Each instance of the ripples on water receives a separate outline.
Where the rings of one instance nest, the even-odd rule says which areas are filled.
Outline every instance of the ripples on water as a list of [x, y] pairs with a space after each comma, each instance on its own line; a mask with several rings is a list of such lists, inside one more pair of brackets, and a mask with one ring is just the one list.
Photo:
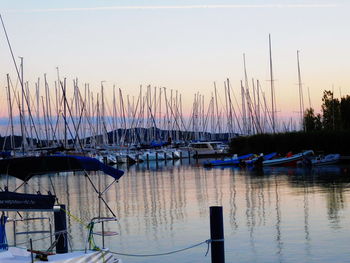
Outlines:
[[[224, 211], [226, 262], [341, 262], [350, 261], [350, 251], [348, 247], [350, 239], [349, 201], [350, 167], [327, 167], [308, 170], [296, 168], [271, 168], [258, 172], [232, 168], [206, 169], [199, 165], [178, 162], [159, 163], [158, 167], [142, 165], [135, 165], [129, 168], [120, 167], [126, 171], [119, 183], [111, 188], [105, 195], [106, 201], [117, 214], [119, 221], [107, 224], [108, 230], [117, 231], [119, 235], [106, 238], [106, 246], [113, 251], [138, 254], [166, 252], [209, 239], [209, 206], [222, 204]], [[72, 214], [85, 222], [98, 215], [98, 198], [92, 187], [82, 173], [63, 173], [51, 176], [59, 201], [65, 204]], [[206, 244], [188, 251], [168, 256], [145, 258], [121, 257], [126, 262], [210, 262], [210, 254], [205, 258]], [[68, 222], [73, 249], [80, 249], [84, 247], [86, 232], [85, 227], [70, 216]], [[53, 190], [50, 185], [49, 175], [34, 177], [24, 188], [26, 192]], [[94, 173], [90, 175], [95, 184], [101, 183], [101, 187], [108, 185], [113, 180], [106, 175]], [[41, 229], [46, 226], [46, 222], [40, 221], [30, 225], [18, 225], [18, 231]], [[10, 190], [21, 182], [9, 177]], [[35, 243], [35, 246], [47, 248], [48, 241]], [[8, 226], [8, 239], [12, 242], [12, 229]], [[47, 213], [30, 213], [29, 216], [50, 215]], [[1, 187], [7, 182], [7, 177], [1, 177]], [[103, 215], [109, 216], [107, 209], [103, 206]], [[19, 237], [18, 242], [24, 240], [28, 237]]]

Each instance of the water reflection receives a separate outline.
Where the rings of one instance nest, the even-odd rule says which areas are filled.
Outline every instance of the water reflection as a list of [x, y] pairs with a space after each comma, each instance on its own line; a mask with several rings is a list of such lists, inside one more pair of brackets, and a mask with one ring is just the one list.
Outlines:
[[[341, 233], [350, 233], [346, 219], [350, 212], [346, 202], [349, 194], [350, 176], [348, 167], [328, 167], [313, 169], [287, 168], [270, 168], [259, 170], [240, 170], [235, 168], [215, 169], [204, 169], [200, 164], [184, 162], [181, 166], [180, 162], [159, 162], [157, 168], [155, 163], [134, 165], [130, 167], [119, 167], [127, 171], [118, 184], [113, 186], [104, 196], [105, 200], [117, 214], [119, 222], [106, 225], [107, 230], [115, 231], [120, 234], [109, 239], [106, 244], [114, 251], [139, 253], [161, 251], [166, 251], [209, 238], [209, 205], [220, 205], [224, 206], [227, 259], [234, 257], [239, 262], [252, 262], [262, 258], [269, 262], [296, 261], [310, 261], [318, 253], [315, 249], [321, 247], [329, 253], [333, 254], [334, 243], [328, 250], [326, 237], [333, 236], [332, 242], [344, 242], [344, 236], [335, 231], [341, 229]], [[81, 173], [63, 173], [35, 177], [21, 189], [26, 192], [47, 191], [56, 192], [60, 202], [65, 204], [72, 214], [86, 223], [93, 217], [99, 215], [99, 205], [97, 196], [86, 177]], [[83, 248], [86, 237], [84, 225], [69, 217], [68, 222], [73, 248]], [[188, 258], [202, 258], [203, 248], [197, 249], [171, 258], [165, 262], [193, 262]], [[111, 183], [113, 179], [100, 173], [92, 173], [90, 179], [102, 189]], [[38, 230], [46, 227], [47, 222], [42, 220], [33, 224], [18, 225], [17, 231]], [[20, 184], [17, 179], [9, 178], [11, 189]], [[111, 215], [106, 207], [102, 206], [101, 212], [104, 217]], [[2, 188], [6, 183], [6, 177], [1, 177], [0, 182]], [[39, 216], [38, 213], [29, 213], [29, 216]], [[164, 262], [156, 257], [153, 262]], [[40, 242], [39, 246], [47, 246], [45, 242]], [[210, 262], [207, 257], [200, 262]], [[12, 240], [11, 229], [8, 239]], [[39, 215], [50, 216], [48, 212]], [[127, 261], [144, 262], [132, 259]], [[25, 235], [21, 240], [30, 237]], [[336, 250], [340, 251], [341, 243]]]
[[348, 167], [340, 166], [328, 166], [326, 167], [318, 167], [310, 169], [294, 168], [280, 168], [266, 169], [266, 174], [286, 174], [289, 176], [288, 180], [292, 187], [302, 188], [307, 197], [308, 195], [309, 188], [313, 188], [313, 190], [323, 191], [327, 194], [325, 195], [328, 213], [328, 218], [333, 228], [339, 228], [340, 218], [339, 214], [344, 208], [345, 202], [344, 198], [345, 198], [344, 194], [348, 189], [350, 182], [350, 171]]

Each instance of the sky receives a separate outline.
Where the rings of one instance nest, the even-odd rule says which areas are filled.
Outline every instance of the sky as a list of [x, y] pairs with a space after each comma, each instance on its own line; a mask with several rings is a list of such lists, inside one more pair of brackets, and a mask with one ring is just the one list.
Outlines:
[[[350, 30], [350, 3], [345, 0], [307, 0], [303, 1], [281, 0], [157, 0], [73, 0], [0, 0], [0, 9], [12, 46], [16, 58], [24, 56], [24, 74], [33, 89], [36, 79], [46, 73], [51, 86], [56, 78], [56, 67], [59, 67], [60, 75], [72, 83], [72, 78], [78, 78], [80, 83], [88, 83], [98, 93], [101, 81], [104, 81], [107, 97], [111, 97], [112, 86], [116, 85], [126, 94], [137, 96], [140, 85], [149, 85], [177, 90], [182, 94], [185, 111], [190, 112], [195, 92], [203, 93], [208, 103], [214, 80], [220, 92], [220, 97], [224, 98], [223, 83], [228, 77], [238, 97], [240, 90], [240, 80], [244, 79], [242, 54], [246, 56], [248, 78], [259, 79], [264, 91], [269, 94], [269, 70], [268, 35], [272, 36], [272, 53], [278, 115], [297, 118], [299, 107], [298, 81], [296, 53], [300, 49], [301, 74], [303, 83], [305, 107], [309, 107], [308, 88], [310, 93], [311, 106], [318, 112], [320, 108], [323, 91], [334, 89], [335, 96], [350, 94]], [[0, 116], [7, 116], [5, 89], [7, 72], [16, 79], [14, 68], [4, 34], [1, 29], [0, 34], [0, 83], [2, 92], [0, 94]]]

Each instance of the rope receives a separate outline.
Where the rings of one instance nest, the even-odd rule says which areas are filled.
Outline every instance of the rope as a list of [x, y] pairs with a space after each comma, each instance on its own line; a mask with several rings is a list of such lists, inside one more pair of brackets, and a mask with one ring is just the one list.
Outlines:
[[83, 220], [74, 215], [70, 213], [70, 211], [66, 209], [61, 208], [59, 208], [63, 211], [70, 217], [74, 219], [72, 220], [74, 220], [82, 225], [87, 228], [88, 227], [88, 223], [87, 225], [84, 221], [83, 223]]
[[208, 248], [206, 253], [205, 256], [207, 256], [209, 249], [209, 244], [214, 241], [217, 241], [215, 240], [211, 240], [209, 239], [193, 245], [180, 249], [172, 251], [162, 253], [148, 254], [138, 254], [122, 253], [120, 252], [108, 251], [112, 254], [120, 255], [124, 256], [141, 257], [148, 257], [161, 256], [173, 254], [188, 250], [199, 246], [204, 244], [208, 244]]
[[[117, 255], [135, 257], [148, 257], [163, 256], [177, 253], [181, 252], [200, 246], [204, 244], [207, 244], [207, 249], [205, 255], [206, 256], [208, 255], [210, 247], [211, 242], [224, 242], [224, 239], [208, 239], [206, 240], [187, 247], [175, 250], [162, 253], [148, 254], [138, 254], [124, 253], [113, 251], [109, 251], [109, 253]], [[97, 247], [94, 241], [93, 235], [92, 233], [94, 225], [94, 223], [85, 224], [81, 219], [76, 216], [75, 216], [68, 211], [61, 208], [67, 215], [71, 217], [76, 221], [81, 224], [89, 230], [88, 241], [88, 242], [92, 247], [93, 250], [98, 251], [103, 251], [98, 247]]]

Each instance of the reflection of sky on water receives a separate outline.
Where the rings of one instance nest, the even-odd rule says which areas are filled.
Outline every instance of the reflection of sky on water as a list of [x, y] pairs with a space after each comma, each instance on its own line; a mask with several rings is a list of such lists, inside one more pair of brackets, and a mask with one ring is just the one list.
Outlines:
[[[346, 246], [350, 235], [349, 220], [350, 210], [347, 203], [349, 199], [350, 173], [349, 167], [321, 167], [308, 170], [299, 168], [269, 168], [258, 171], [240, 170], [236, 168], [225, 168], [205, 169], [194, 161], [183, 160], [182, 164], [178, 161], [173, 161], [145, 164], [141, 164], [120, 168], [126, 171], [119, 183], [111, 188], [104, 196], [107, 202], [117, 214], [119, 221], [107, 224], [107, 230], [118, 231], [119, 235], [106, 238], [106, 244], [111, 250], [127, 253], [151, 253], [169, 251], [202, 241], [209, 237], [209, 205], [222, 205], [224, 209], [226, 241], [225, 245], [227, 262], [325, 262], [336, 259], [340, 262], [346, 261], [350, 254]], [[59, 175], [50, 175], [60, 201], [66, 204], [73, 215], [85, 222], [98, 214], [98, 196], [82, 173], [63, 173]], [[167, 257], [157, 257], [147, 262], [210, 262], [210, 257], [204, 258], [206, 247], [202, 246], [189, 251]], [[84, 247], [85, 227], [70, 216], [68, 220], [73, 247], [77, 249]], [[23, 188], [29, 192], [52, 190], [49, 176], [36, 176]], [[97, 186], [100, 179], [101, 189], [106, 186], [113, 180], [108, 176], [92, 173], [90, 178]], [[38, 230], [46, 226], [46, 222], [40, 221], [32, 225], [18, 225], [19, 230]], [[145, 262], [145, 259], [124, 257], [124, 262]], [[9, 177], [10, 189], [21, 183], [17, 180]], [[30, 213], [31, 216], [49, 215], [47, 213]], [[47, 247], [47, 242], [39, 242], [38, 246]], [[1, 177], [1, 188], [6, 181], [6, 177]], [[110, 215], [103, 205], [103, 215]], [[12, 232], [9, 228], [9, 239], [12, 240]], [[17, 239], [22, 240], [28, 237], [23, 236]]]

